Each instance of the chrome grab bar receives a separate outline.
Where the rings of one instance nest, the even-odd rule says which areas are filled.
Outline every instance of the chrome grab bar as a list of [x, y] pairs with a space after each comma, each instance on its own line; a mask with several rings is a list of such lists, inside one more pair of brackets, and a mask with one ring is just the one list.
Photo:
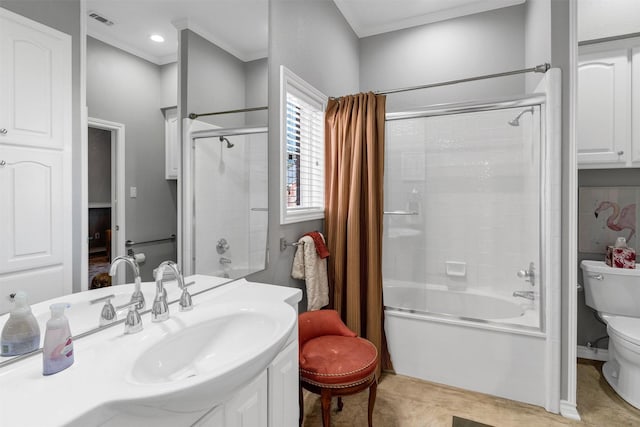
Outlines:
[[407, 216], [414, 215], [418, 215], [418, 212], [414, 211], [404, 211], [399, 210], [395, 211], [383, 211], [384, 215], [402, 215]]
[[177, 238], [175, 234], [171, 234], [169, 237], [152, 240], [137, 242], [130, 240], [125, 241], [125, 246], [128, 247], [145, 244], [162, 242], [167, 241], [173, 241]]

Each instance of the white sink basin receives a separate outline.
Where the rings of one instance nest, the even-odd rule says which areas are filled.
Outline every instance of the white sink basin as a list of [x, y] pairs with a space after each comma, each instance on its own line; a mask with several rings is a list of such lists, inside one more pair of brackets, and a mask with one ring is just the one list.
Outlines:
[[131, 374], [131, 380], [140, 383], [162, 383], [179, 381], [196, 376], [222, 372], [239, 360], [260, 354], [267, 350], [283, 332], [278, 330], [289, 322], [283, 322], [278, 313], [271, 310], [267, 313], [262, 309], [267, 307], [251, 307], [241, 306], [238, 310], [184, 329], [176, 333], [170, 334], [160, 342], [150, 347], [135, 361]]
[[197, 411], [212, 407], [228, 397], [229, 392], [247, 383], [263, 371], [281, 349], [295, 326], [296, 318], [295, 310], [286, 302], [245, 301], [195, 307], [193, 312], [179, 313], [172, 318], [181, 320], [171, 324], [171, 319], [161, 325], [166, 327], [141, 333], [138, 342], [150, 341], [146, 348], [138, 348], [125, 380], [138, 389], [128, 400], [116, 405], [127, 411], [139, 414], [160, 408], [164, 411]]

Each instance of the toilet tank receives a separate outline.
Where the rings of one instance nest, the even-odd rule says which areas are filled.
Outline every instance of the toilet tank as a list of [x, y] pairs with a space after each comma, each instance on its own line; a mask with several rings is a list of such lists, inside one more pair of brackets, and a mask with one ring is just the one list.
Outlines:
[[581, 264], [586, 301], [587, 305], [602, 313], [635, 317], [640, 317], [640, 267], [635, 269], [611, 268], [602, 261], [593, 261], [583, 260]]

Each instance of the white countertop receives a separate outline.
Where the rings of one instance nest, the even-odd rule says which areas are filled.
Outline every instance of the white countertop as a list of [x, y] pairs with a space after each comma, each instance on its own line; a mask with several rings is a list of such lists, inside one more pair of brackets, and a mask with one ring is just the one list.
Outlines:
[[[19, 426], [32, 426], [91, 425], [93, 419], [108, 419], [112, 402], [126, 400], [141, 392], [141, 387], [135, 387], [124, 379], [120, 361], [123, 357], [134, 357], [127, 354], [128, 349], [139, 344], [140, 340], [151, 339], [174, 329], [182, 327], [189, 322], [190, 316], [198, 315], [198, 309], [221, 307], [226, 303], [241, 301], [285, 302], [296, 308], [302, 296], [301, 290], [295, 288], [254, 283], [241, 279], [194, 297], [194, 310], [189, 312], [179, 312], [176, 303], [170, 306], [171, 317], [166, 321], [158, 323], [151, 322], [149, 313], [142, 316], [144, 332], [125, 336], [123, 324], [119, 324], [75, 341], [74, 345], [75, 363], [65, 370], [50, 376], [42, 376], [42, 355], [35, 356], [0, 369], [0, 426], [14, 427]], [[197, 284], [189, 290], [193, 291], [202, 283], [212, 283], [210, 276], [191, 276], [185, 280], [196, 280]], [[153, 418], [154, 426], [166, 425], [161, 418]], [[157, 385], [147, 385], [144, 387], [162, 387]]]

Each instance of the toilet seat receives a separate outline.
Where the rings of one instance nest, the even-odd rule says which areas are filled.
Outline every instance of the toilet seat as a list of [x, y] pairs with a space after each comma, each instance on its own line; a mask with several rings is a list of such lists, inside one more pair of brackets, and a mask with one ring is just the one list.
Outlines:
[[633, 318], [621, 316], [607, 316], [606, 320], [608, 324], [610, 332], [614, 334], [618, 338], [640, 347], [640, 318]]

